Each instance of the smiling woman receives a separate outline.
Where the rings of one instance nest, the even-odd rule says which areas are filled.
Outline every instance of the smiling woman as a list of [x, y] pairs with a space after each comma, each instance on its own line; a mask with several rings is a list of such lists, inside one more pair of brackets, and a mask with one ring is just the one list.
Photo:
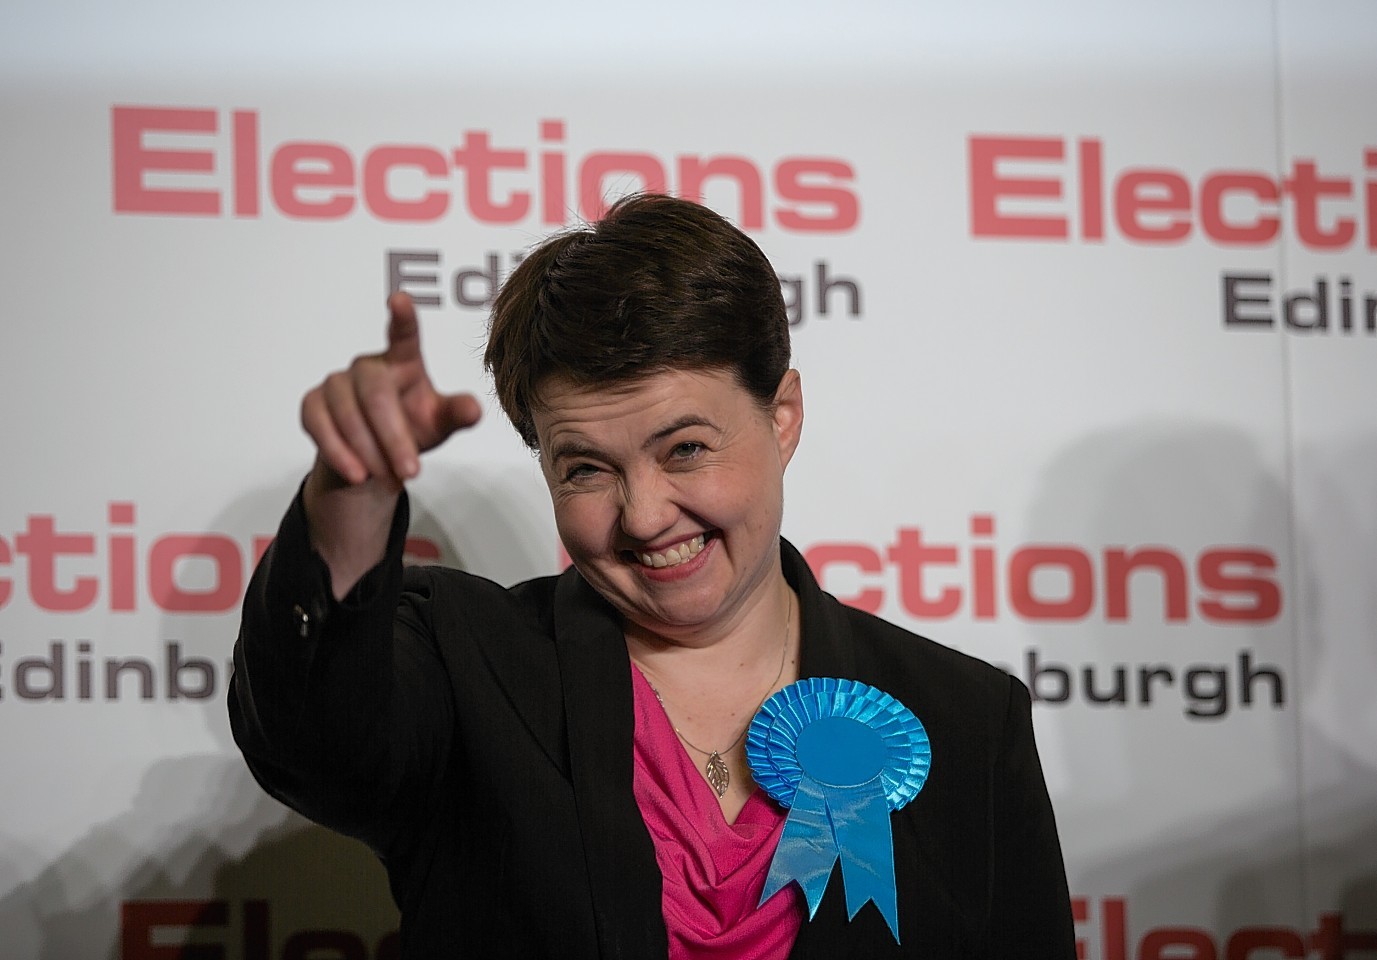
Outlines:
[[[841, 604], [820, 589], [800, 556], [781, 536], [784, 476], [803, 431], [803, 383], [789, 364], [788, 322], [775, 273], [751, 239], [703, 206], [665, 196], [637, 196], [617, 203], [599, 223], [551, 238], [522, 261], [495, 302], [486, 359], [504, 410], [540, 460], [571, 570], [508, 588], [453, 570], [401, 568], [408, 515], [405, 483], [419, 471], [419, 456], [480, 416], [471, 395], [440, 396], [426, 375], [411, 301], [394, 296], [387, 348], [329, 376], [303, 400], [302, 418], [319, 456], [248, 589], [230, 703], [233, 730], [253, 772], [268, 791], [310, 817], [369, 842], [386, 864], [401, 913], [404, 956], [655, 957], [1074, 957], [1069, 901], [1054, 820], [1033, 742], [1027, 689], [1000, 671]], [[799, 783], [761, 792], [747, 757], [747, 729], [771, 695], [814, 677], [830, 702], [794, 693], [788, 721], [802, 725]], [[875, 711], [907, 718], [857, 783], [836, 783], [828, 771], [887, 722]], [[923, 778], [882, 788], [882, 778], [911, 768]], [[837, 711], [848, 719], [808, 732], [808, 723]], [[753, 756], [779, 747], [752, 732]]]

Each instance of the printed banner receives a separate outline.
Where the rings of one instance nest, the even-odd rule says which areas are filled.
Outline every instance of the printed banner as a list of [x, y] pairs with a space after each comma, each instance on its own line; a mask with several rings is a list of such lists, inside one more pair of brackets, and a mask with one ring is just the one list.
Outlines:
[[[1354, 955], [1377, 950], [1377, 610], [1372, 601], [1377, 555], [1377, 165], [1375, 7], [1355, 0], [1175, 3], [1140, 10], [1071, 2], [942, 8], [884, 3], [763, 9], [713, 3], [674, 13], [548, 4], [536, 18], [407, 4], [384, 12], [251, 4], [200, 18], [144, 0], [130, 5], [20, 3], [0, 33], [0, 203], [5, 233], [0, 371], [0, 810], [0, 923], [7, 957], [168, 959], [179, 942], [225, 960], [397, 956], [396, 919], [382, 871], [364, 848], [306, 824], [259, 791], [230, 740], [224, 703], [242, 590], [313, 454], [296, 421], [301, 394], [353, 355], [382, 348], [387, 294], [412, 294], [436, 383], [488, 395], [480, 360], [486, 313], [499, 284], [533, 242], [638, 188], [702, 198], [755, 237], [779, 271], [809, 414], [788, 478], [785, 529], [829, 591], [857, 607], [1005, 667], [1030, 687], [1043, 764], [1060, 823], [1084, 959]], [[560, 569], [561, 554], [540, 472], [491, 399], [483, 423], [429, 456], [413, 489], [412, 559], [458, 565], [507, 584]]]

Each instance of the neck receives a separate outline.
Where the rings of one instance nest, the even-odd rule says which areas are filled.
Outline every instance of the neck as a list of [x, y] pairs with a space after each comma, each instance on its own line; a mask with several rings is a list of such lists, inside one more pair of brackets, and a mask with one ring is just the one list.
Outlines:
[[666, 702], [668, 712], [692, 739], [693, 730], [706, 739], [724, 742], [723, 735], [734, 731], [739, 718], [752, 716], [761, 700], [797, 678], [799, 623], [794, 592], [781, 577], [777, 586], [735, 630], [703, 645], [690, 645], [643, 630], [628, 629], [625, 636], [630, 657]]
[[780, 574], [767, 589], [760, 590], [754, 602], [743, 607], [729, 623], [700, 630], [651, 629], [644, 625], [631, 622], [625, 624], [624, 631], [629, 654], [640, 666], [651, 671], [695, 672], [700, 669], [742, 671], [767, 661], [773, 664], [777, 659], [786, 625], [792, 630], [798, 619], [792, 612], [795, 602], [793, 591]]

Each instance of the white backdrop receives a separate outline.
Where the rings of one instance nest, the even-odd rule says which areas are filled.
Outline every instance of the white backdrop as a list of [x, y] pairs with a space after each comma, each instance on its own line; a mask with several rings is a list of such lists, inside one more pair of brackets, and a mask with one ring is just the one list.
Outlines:
[[[442, 387], [486, 389], [478, 359], [490, 285], [533, 240], [602, 197], [648, 185], [683, 191], [701, 172], [707, 201], [755, 235], [785, 280], [809, 412], [804, 444], [789, 473], [786, 531], [838, 596], [1011, 669], [1034, 689], [1036, 726], [1063, 837], [1085, 959], [1377, 956], [1377, 506], [1377, 58], [1377, 8], [1361, 0], [939, 5], [704, 2], [658, 13], [630, 3], [532, 4], [501, 12], [458, 5], [243, 4], [213, 10], [161, 1], [103, 5], [20, 0], [0, 11], [0, 303], [0, 910], [4, 957], [172, 959], [183, 940], [225, 960], [395, 957], [395, 919], [380, 870], [361, 847], [304, 824], [258, 792], [229, 740], [223, 702], [240, 589], [311, 456], [295, 420], [299, 395], [327, 370], [382, 344], [384, 297], [394, 282], [438, 302], [422, 311], [427, 351]], [[484, 424], [431, 456], [415, 488], [416, 530], [446, 560], [507, 583], [556, 570], [560, 556], [544, 488], [532, 462], [494, 406]]]

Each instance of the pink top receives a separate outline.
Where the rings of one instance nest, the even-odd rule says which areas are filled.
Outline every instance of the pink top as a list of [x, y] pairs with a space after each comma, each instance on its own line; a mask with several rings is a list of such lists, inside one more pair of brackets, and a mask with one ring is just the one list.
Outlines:
[[650, 685], [637, 668], [632, 670], [635, 716], [634, 743], [634, 795], [654, 843], [663, 881], [662, 907], [669, 939], [669, 960], [785, 960], [804, 920], [804, 903], [796, 885], [791, 884], [762, 905], [757, 906], [787, 814], [757, 787], [733, 825], [726, 822], [715, 794], [682, 745]]

